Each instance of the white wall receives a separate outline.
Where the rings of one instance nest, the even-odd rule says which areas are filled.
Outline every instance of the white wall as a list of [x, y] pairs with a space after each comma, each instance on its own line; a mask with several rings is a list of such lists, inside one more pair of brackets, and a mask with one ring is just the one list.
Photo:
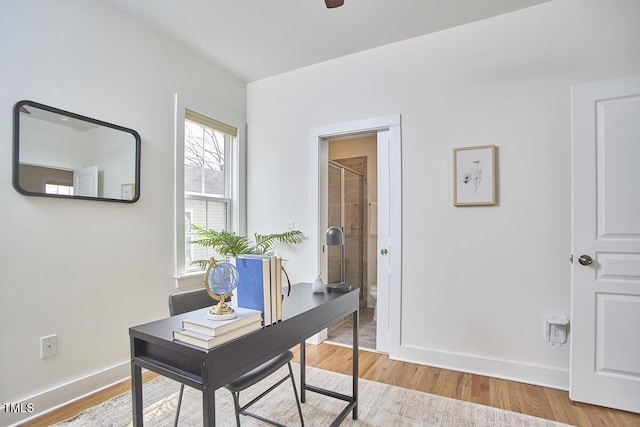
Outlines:
[[[0, 5], [0, 180], [0, 337], [0, 402], [35, 402], [36, 414], [50, 405], [82, 393], [129, 374], [129, 327], [168, 315], [167, 297], [175, 288], [173, 277], [174, 227], [173, 199], [174, 93], [179, 92], [221, 114], [245, 122], [247, 85], [102, 2], [77, 0], [1, 0]], [[18, 194], [11, 186], [12, 105], [24, 98], [131, 128], [141, 133], [141, 198], [136, 204], [128, 204], [29, 197]], [[39, 337], [58, 334], [58, 355], [45, 359], [39, 359]], [[0, 410], [0, 426], [12, 423], [16, 416]]]
[[[249, 168], [249, 231], [283, 229], [285, 220], [295, 220], [299, 228], [309, 234], [317, 230], [306, 202], [316, 189], [310, 188], [309, 159], [315, 147], [309, 146], [310, 128], [397, 113], [402, 115], [403, 244], [400, 349], [397, 358], [564, 388], [568, 387], [568, 346], [551, 346], [544, 341], [543, 327], [545, 314], [570, 316], [570, 232], [571, 218], [570, 85], [640, 72], [640, 2], [633, 0], [556, 0], [528, 9], [330, 61], [252, 83], [248, 85]], [[454, 207], [452, 203], [452, 148], [488, 144], [498, 145], [499, 204], [493, 207]], [[312, 281], [317, 271], [316, 248], [307, 243], [287, 265], [293, 281]]]

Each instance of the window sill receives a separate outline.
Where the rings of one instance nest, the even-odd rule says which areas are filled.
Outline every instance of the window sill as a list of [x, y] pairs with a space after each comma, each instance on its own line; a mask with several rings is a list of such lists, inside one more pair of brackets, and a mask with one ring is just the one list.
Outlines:
[[193, 288], [202, 287], [204, 283], [204, 272], [199, 272], [189, 273], [185, 273], [181, 275], [175, 277], [176, 287], [179, 289]]

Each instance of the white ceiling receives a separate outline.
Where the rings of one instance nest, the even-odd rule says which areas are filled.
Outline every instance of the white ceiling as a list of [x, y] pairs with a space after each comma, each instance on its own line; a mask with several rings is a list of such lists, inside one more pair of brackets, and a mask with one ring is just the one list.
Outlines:
[[345, 0], [344, 6], [328, 10], [322, 0], [104, 0], [139, 20], [185, 45], [248, 82], [353, 53], [532, 6], [550, 0]]

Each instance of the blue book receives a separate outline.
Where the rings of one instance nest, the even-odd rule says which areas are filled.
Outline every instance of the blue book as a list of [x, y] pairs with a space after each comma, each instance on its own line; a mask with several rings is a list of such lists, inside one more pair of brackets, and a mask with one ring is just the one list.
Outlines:
[[263, 322], [264, 326], [268, 326], [272, 324], [271, 270], [269, 257], [248, 257], [238, 256], [236, 259], [236, 267], [238, 271], [238, 286], [235, 292], [236, 294], [237, 306], [240, 307], [261, 311], [263, 316]]

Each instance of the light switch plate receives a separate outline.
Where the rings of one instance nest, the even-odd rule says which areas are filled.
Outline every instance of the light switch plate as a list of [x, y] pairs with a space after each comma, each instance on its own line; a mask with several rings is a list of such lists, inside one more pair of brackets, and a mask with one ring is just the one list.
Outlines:
[[43, 358], [49, 357], [55, 355], [57, 352], [57, 335], [56, 334], [44, 337], [41, 338], [40, 357]]

